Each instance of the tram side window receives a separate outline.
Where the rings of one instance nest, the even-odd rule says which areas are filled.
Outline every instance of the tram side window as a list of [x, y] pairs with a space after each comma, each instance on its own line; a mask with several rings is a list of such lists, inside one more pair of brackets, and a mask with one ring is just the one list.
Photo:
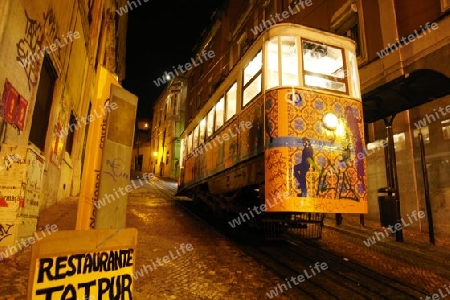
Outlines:
[[350, 64], [348, 68], [349, 72], [346, 74], [351, 84], [350, 92], [351, 92], [353, 97], [359, 99], [361, 99], [361, 94], [359, 78], [358, 69], [358, 63], [357, 58], [354, 52], [347, 50], [346, 52], [348, 57], [349, 63]]
[[215, 108], [216, 112], [215, 125], [215, 130], [219, 129], [223, 124], [224, 122], [224, 97], [222, 97], [216, 105]]
[[207, 116], [207, 126], [206, 133], [207, 137], [211, 136], [213, 134], [214, 130], [214, 118], [215, 108], [213, 107], [209, 112]]
[[237, 83], [235, 82], [231, 88], [227, 91], [226, 96], [226, 121], [228, 120], [236, 114], [237, 96]]
[[262, 53], [260, 50], [257, 55], [250, 62], [244, 69], [243, 98], [243, 107], [247, 104], [257, 95], [261, 92], [261, 88], [262, 74], [261, 70], [262, 68]]
[[203, 144], [205, 140], [206, 124], [206, 118], [203, 118], [200, 123], [199, 126], [199, 145]]
[[319, 43], [302, 39], [304, 81], [306, 86], [315, 87], [336, 91], [344, 93], [348, 93], [347, 84], [345, 73], [344, 55], [342, 49]]
[[199, 144], [198, 141], [199, 143], [199, 126], [197, 126], [193, 132], [193, 149], [197, 148]]
[[266, 78], [266, 86], [267, 84], [266, 90], [280, 85], [279, 78], [279, 72], [278, 53], [279, 55], [278, 46], [278, 37], [275, 37], [268, 41], [267, 40], [266, 49], [266, 61], [267, 65]]
[[188, 154], [190, 154], [191, 153], [193, 149], [192, 148], [193, 144], [192, 143], [193, 134], [191, 132], [188, 137], [187, 145], [188, 147]]

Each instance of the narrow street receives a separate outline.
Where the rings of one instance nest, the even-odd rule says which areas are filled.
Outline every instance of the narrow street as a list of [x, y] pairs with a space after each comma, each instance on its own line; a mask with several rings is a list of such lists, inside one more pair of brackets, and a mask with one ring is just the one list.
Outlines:
[[93, 0], [52, 0], [34, 1], [0, 0], [0, 277], [0, 300], [263, 299], [402, 299], [450, 300], [450, 0], [421, 1], [307, 0], [200, 0], [193, 3], [187, 1]]

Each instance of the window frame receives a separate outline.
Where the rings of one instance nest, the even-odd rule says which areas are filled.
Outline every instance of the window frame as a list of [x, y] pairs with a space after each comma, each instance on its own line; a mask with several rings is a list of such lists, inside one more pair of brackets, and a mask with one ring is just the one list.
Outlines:
[[[263, 73], [264, 63], [263, 50], [261, 47], [256, 53], [249, 61], [246, 65], [242, 70], [242, 89], [240, 95], [241, 93], [241, 107], [244, 108], [256, 98], [260, 95], [262, 94], [263, 90]], [[245, 80], [245, 71], [246, 69], [255, 58], [261, 54], [261, 68], [248, 80], [246, 84], [244, 84]], [[260, 91], [256, 94], [244, 104], [245, 100], [244, 95], [245, 91], [260, 75], [261, 77]]]
[[[226, 108], [225, 97], [223, 94], [219, 99], [214, 106], [215, 110], [215, 117], [214, 126], [215, 124], [214, 132], [218, 131], [225, 123]], [[217, 106], [223, 99], [223, 112], [222, 123], [217, 127], [218, 122], [217, 121]]]
[[[328, 43], [320, 42], [305, 38], [301, 37], [300, 42], [301, 49], [300, 53], [302, 53], [301, 58], [302, 62], [301, 66], [302, 78], [304, 87], [310, 88], [319, 89], [331, 92], [350, 96], [351, 94], [349, 88], [348, 79], [347, 75], [342, 78], [330, 76], [325, 74], [317, 73], [305, 70], [305, 66], [303, 50], [303, 41], [311, 42], [317, 44], [335, 48], [340, 50], [341, 52], [343, 64], [342, 66], [343, 70], [347, 72], [347, 59], [346, 54], [344, 48], [329, 44]], [[338, 90], [315, 86], [311, 86], [306, 84], [305, 75], [315, 76], [323, 79], [335, 82], [339, 82], [344, 83], [346, 92], [343, 92]]]
[[[234, 81], [226, 91], [224, 96], [225, 100], [225, 110], [224, 108], [225, 114], [225, 119], [224, 123], [228, 122], [229, 120], [235, 116], [238, 110], [238, 88], [237, 81]], [[229, 106], [229, 101], [228, 103], [229, 98], [229, 94], [233, 88], [235, 85], [235, 90], [234, 97], [235, 95], [234, 104], [235, 104], [234, 111], [233, 115], [229, 116], [229, 110], [228, 112]]]

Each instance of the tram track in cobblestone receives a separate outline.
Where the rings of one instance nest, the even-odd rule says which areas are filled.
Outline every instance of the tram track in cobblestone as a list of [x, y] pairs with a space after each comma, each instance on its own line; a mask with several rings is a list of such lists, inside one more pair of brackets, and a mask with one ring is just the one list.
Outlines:
[[394, 299], [399, 296], [406, 297], [406, 299], [425, 297], [427, 293], [420, 289], [405, 282], [401, 282], [397, 279], [387, 276], [355, 262], [349, 261], [334, 253], [322, 250], [318, 252], [318, 246], [314, 245], [314, 241], [309, 241], [305, 240], [300, 242], [296, 241], [289, 241], [290, 246], [297, 255], [312, 257], [316, 257], [320, 256], [322, 260], [332, 261], [335, 266], [336, 273], [340, 276], [346, 278], [348, 281], [373, 291], [385, 299]]
[[[415, 299], [425, 298], [427, 293], [413, 286], [375, 271], [352, 261], [346, 260], [334, 253], [320, 248], [312, 241], [304, 241], [290, 240], [274, 242], [266, 242], [256, 233], [250, 230], [233, 230], [226, 224], [219, 223], [203, 211], [196, 208], [191, 201], [177, 201], [176, 192], [176, 187], [162, 181], [152, 183], [164, 198], [173, 200], [189, 214], [212, 227], [228, 238], [241, 250], [260, 264], [271, 271], [281, 279], [281, 283], [288, 287], [287, 278], [290, 282], [290, 287], [285, 291], [278, 293], [291, 296], [295, 299], [342, 299]], [[328, 268], [298, 284], [294, 284], [291, 278], [307, 273], [311, 276], [312, 272], [310, 266], [314, 267], [315, 262], [327, 264]], [[274, 283], [273, 287], [267, 287], [267, 292], [278, 287]]]
[[331, 252], [320, 249], [311, 241], [287, 241], [275, 243], [254, 245], [246, 245], [238, 242], [240, 249], [276, 274], [281, 278], [289, 278], [304, 274], [305, 270], [311, 274], [310, 266], [314, 267], [315, 263], [327, 263], [328, 269], [295, 286], [312, 299], [416, 299], [425, 298], [427, 293], [417, 288], [353, 262], [346, 260]]
[[333, 280], [337, 279], [340, 282], [350, 287], [350, 289], [360, 291], [358, 294], [367, 296], [371, 295], [370, 299], [417, 299], [426, 295], [427, 293], [415, 287], [370, 269], [364, 266], [348, 260], [345, 260], [341, 257], [331, 252], [320, 249], [315, 245], [313, 241], [308, 241], [296, 242], [288, 241], [289, 245], [279, 252], [280, 257], [294, 256], [299, 260], [310, 260], [313, 258], [319, 261], [329, 262], [329, 272], [323, 275], [328, 276]]

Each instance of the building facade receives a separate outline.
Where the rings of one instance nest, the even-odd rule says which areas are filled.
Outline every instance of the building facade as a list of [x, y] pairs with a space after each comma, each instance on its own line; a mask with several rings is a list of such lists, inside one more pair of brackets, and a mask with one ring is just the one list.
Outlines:
[[[70, 0], [64, 1], [50, 0], [36, 1], [6, 0], [0, 4], [0, 78], [1, 83], [0, 154], [2, 158], [0, 165], [0, 225], [8, 226], [12, 238], [24, 237], [35, 231], [37, 218], [41, 210], [69, 196], [79, 196], [84, 157], [89, 153], [91, 145], [85, 143], [91, 118], [103, 117], [105, 111], [93, 111], [90, 105], [96, 93], [95, 79], [99, 68], [107, 69], [120, 82], [125, 76], [125, 50], [127, 15], [119, 17], [116, 12], [117, 6], [124, 5], [126, 1], [100, 0]], [[12, 239], [0, 239], [0, 247], [11, 243]]]
[[151, 152], [148, 156], [148, 161], [144, 158], [144, 164], [148, 162], [147, 166], [148, 170], [157, 176], [165, 177], [174, 179], [178, 179], [179, 174], [180, 154], [181, 143], [179, 138], [184, 128], [185, 108], [185, 101], [187, 89], [187, 80], [182, 77], [174, 77], [167, 85], [156, 101], [153, 107], [151, 134]]
[[[229, 0], [216, 12], [195, 51], [194, 56], [200, 56], [204, 53], [214, 53], [214, 59], [204, 60], [188, 73], [188, 89], [186, 101], [186, 126], [192, 122], [201, 122], [194, 119], [196, 113], [208, 100], [223, 80], [240, 60], [253, 41], [264, 31], [275, 24], [291, 22], [350, 37], [356, 43], [364, 112], [369, 188], [369, 213], [365, 217], [371, 220], [380, 221], [379, 196], [384, 195], [378, 191], [387, 187], [397, 191], [401, 215], [405, 218], [422, 210], [427, 217], [411, 223], [409, 228], [422, 231], [432, 230], [438, 234], [450, 234], [450, 164], [450, 114], [450, 65], [449, 61], [450, 23], [448, 16], [450, 5], [449, 0], [434, 0], [414, 3], [404, 0], [309, 0], [305, 1], [279, 0], [253, 0], [247, 1]], [[395, 155], [389, 155], [382, 143], [388, 139], [393, 141]]]

